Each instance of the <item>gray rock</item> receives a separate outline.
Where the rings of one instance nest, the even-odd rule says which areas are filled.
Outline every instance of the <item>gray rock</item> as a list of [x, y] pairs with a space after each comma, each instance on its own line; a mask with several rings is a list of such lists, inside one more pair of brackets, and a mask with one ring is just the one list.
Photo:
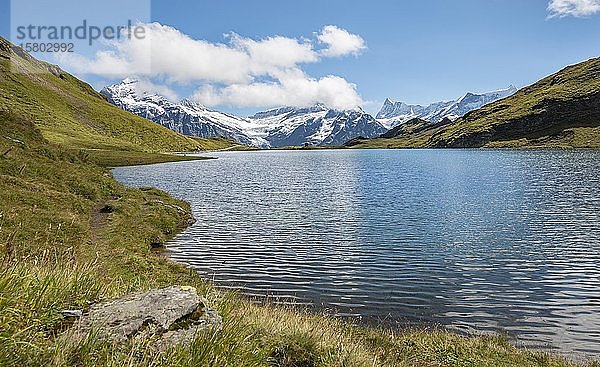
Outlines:
[[60, 312], [61, 316], [65, 318], [81, 318], [83, 315], [83, 311], [81, 310], [64, 310]]
[[88, 313], [83, 316], [75, 327], [75, 337], [80, 340], [93, 330], [99, 338], [105, 339], [115, 342], [121, 342], [133, 339], [139, 339], [154, 340], [159, 347], [167, 347], [181, 342], [188, 343], [192, 341], [197, 331], [211, 327], [221, 328], [222, 322], [218, 314], [213, 310], [207, 308], [207, 301], [198, 295], [196, 289], [192, 287], [173, 286], [169, 288], [153, 290], [142, 293], [133, 293], [122, 298], [109, 301], [92, 306]]

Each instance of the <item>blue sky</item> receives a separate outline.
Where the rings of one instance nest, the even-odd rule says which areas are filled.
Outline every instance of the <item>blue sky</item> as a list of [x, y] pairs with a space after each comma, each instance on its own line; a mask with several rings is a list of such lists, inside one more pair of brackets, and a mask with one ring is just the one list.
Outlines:
[[[172, 27], [191, 38], [214, 44], [231, 42], [231, 38], [223, 35], [233, 32], [245, 40], [260, 41], [276, 35], [298, 40], [309, 39], [321, 53], [324, 45], [318, 41], [318, 35], [325, 26], [332, 25], [364, 40], [365, 48], [337, 57], [319, 56], [319, 61], [299, 62], [297, 66], [312, 81], [332, 74], [353, 84], [365, 107], [374, 113], [386, 97], [421, 104], [456, 98], [468, 91], [486, 91], [502, 88], [512, 84], [521, 88], [567, 65], [598, 56], [600, 52], [600, 15], [596, 14], [600, 8], [577, 8], [579, 0], [555, 0], [563, 16], [549, 17], [548, 0], [457, 0], [381, 1], [373, 2], [350, 0], [306, 1], [184, 1], [153, 0], [151, 4], [151, 20]], [[152, 82], [165, 84], [180, 97], [187, 97], [206, 83], [197, 79], [174, 82], [160, 77]], [[236, 98], [214, 99], [217, 108], [234, 112], [257, 110], [267, 106], [236, 105]], [[72, 71], [97, 87], [119, 78], [83, 72], [66, 64], [65, 69]], [[2, 19], [0, 31], [7, 38], [11, 30], [7, 25], [7, 0], [2, 0]], [[254, 75], [257, 82], [268, 82], [273, 75]], [[228, 86], [218, 78], [216, 89]], [[79, 2], [84, 12], [87, 3]], [[35, 55], [48, 59], [51, 55]]]
[[382, 101], [387, 97], [414, 103], [425, 103], [454, 98], [468, 91], [485, 91], [505, 87], [512, 83], [518, 86], [525, 86], [569, 64], [600, 55], [600, 17], [594, 16], [583, 18], [547, 18], [547, 0], [475, 0], [361, 1], [354, 0], [300, 1], [272, 1], [198, 1], [186, 8], [193, 17], [181, 17], [181, 7], [176, 8], [163, 1], [153, 1], [153, 19], [176, 26], [188, 34], [215, 40], [221, 39], [223, 33], [233, 30], [242, 35], [259, 38], [275, 34], [298, 37], [307, 35], [328, 24], [334, 24], [360, 35], [366, 41], [368, 50], [358, 57], [329, 60], [306, 67], [307, 71], [316, 76], [335, 73], [358, 85], [359, 91], [365, 100]]

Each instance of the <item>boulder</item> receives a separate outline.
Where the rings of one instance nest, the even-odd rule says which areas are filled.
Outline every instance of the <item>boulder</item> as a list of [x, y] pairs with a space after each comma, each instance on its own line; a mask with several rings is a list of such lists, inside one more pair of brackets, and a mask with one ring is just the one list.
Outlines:
[[71, 336], [81, 340], [93, 330], [97, 337], [115, 342], [122, 342], [135, 339], [144, 339], [153, 341], [159, 347], [167, 347], [182, 343], [190, 343], [198, 331], [207, 328], [222, 328], [222, 321], [220, 317], [215, 311], [208, 308], [206, 300], [197, 294], [196, 288], [183, 286], [175, 286], [170, 288], [152, 290], [147, 292], [134, 293], [121, 298], [93, 305], [88, 312], [83, 315], [75, 326]]

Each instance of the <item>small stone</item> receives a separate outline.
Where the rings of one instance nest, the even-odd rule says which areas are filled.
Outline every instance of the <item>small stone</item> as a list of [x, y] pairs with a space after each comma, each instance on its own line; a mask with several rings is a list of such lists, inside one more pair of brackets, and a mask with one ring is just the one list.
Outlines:
[[60, 311], [61, 316], [65, 318], [81, 318], [83, 315], [83, 311], [81, 310], [62, 310], [64, 311]]

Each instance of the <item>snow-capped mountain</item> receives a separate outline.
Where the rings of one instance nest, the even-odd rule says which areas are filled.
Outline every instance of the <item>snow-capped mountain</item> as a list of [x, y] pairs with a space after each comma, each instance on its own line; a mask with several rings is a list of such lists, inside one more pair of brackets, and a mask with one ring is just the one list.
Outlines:
[[120, 83], [105, 88], [100, 92], [107, 97], [109, 101], [120, 108], [160, 124], [170, 129], [185, 135], [201, 137], [226, 137], [243, 144], [260, 147], [269, 147], [269, 143], [260, 137], [252, 136], [246, 133], [252, 126], [250, 120], [209, 109], [193, 101], [185, 100], [175, 103], [160, 95], [139, 91], [137, 80], [129, 78]]
[[342, 145], [347, 141], [360, 136], [367, 138], [375, 137], [384, 133], [388, 130], [374, 118], [359, 108], [341, 111], [327, 108], [323, 104], [304, 108], [286, 107], [258, 113], [248, 118], [239, 117], [209, 109], [195, 102], [188, 100], [175, 103], [160, 95], [140, 91], [138, 81], [129, 77], [121, 83], [104, 88], [101, 92], [110, 102], [123, 109], [158, 123], [182, 134], [203, 137], [215, 137], [220, 136], [233, 139], [241, 143], [262, 148], [277, 147], [308, 144], [313, 145]]
[[467, 113], [482, 107], [488, 104], [507, 97], [515, 93], [518, 90], [512, 85], [507, 88], [496, 91], [479, 94], [471, 93], [467, 93], [459, 99], [452, 101], [445, 101], [433, 103], [427, 106], [415, 105], [409, 105], [403, 102], [394, 102], [387, 98], [382, 108], [377, 115], [377, 120], [389, 129], [416, 118], [436, 123], [441, 121], [445, 118], [453, 120], [463, 116]]
[[359, 108], [348, 110], [338, 110], [330, 109], [323, 105], [319, 104], [312, 107], [302, 108], [286, 107], [258, 113], [248, 118], [256, 125], [252, 130], [252, 134], [263, 138], [269, 141], [273, 147], [300, 145], [307, 143], [311, 145], [341, 145], [350, 140], [360, 136], [369, 138], [378, 136], [388, 130], [371, 116]]

